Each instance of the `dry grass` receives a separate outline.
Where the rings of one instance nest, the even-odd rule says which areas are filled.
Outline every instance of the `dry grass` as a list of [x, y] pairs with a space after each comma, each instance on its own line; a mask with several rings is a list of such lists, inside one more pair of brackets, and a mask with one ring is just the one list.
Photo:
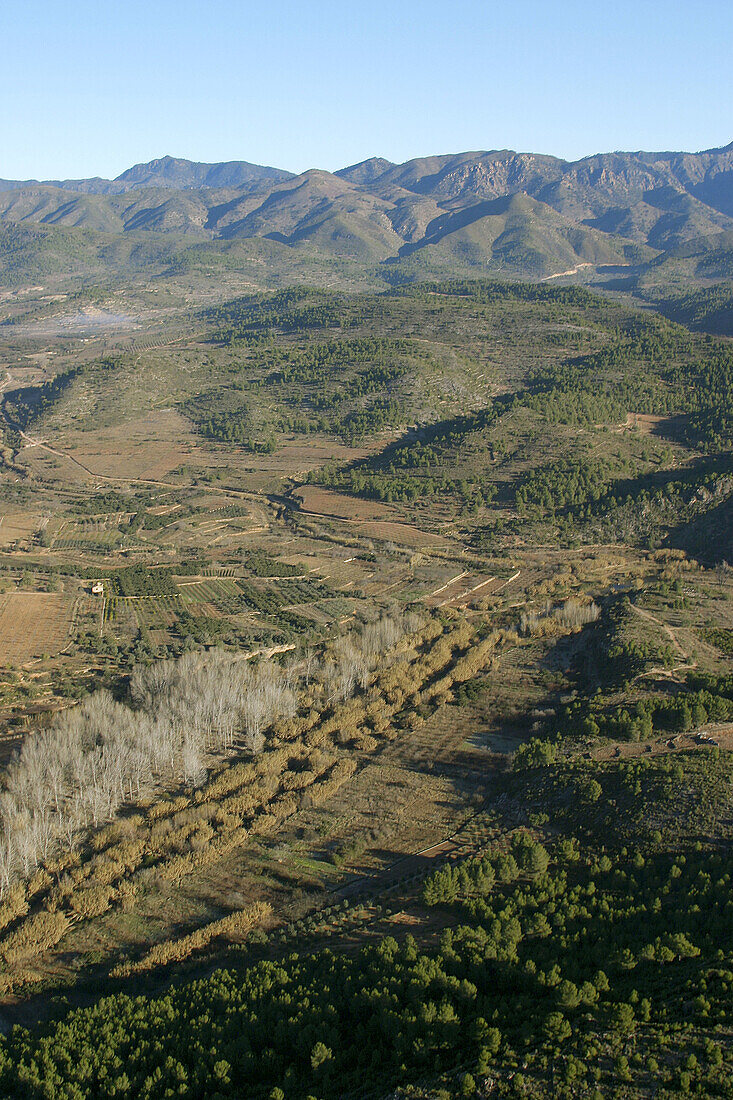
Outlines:
[[160, 410], [124, 424], [89, 432], [69, 434], [59, 447], [97, 476], [135, 478], [161, 480], [182, 463], [202, 463], [201, 451], [187, 421], [178, 413], [172, 410]]
[[464, 572], [436, 589], [423, 598], [426, 605], [431, 607], [450, 606], [467, 606], [475, 600], [491, 594], [501, 584], [496, 578], [468, 572]]
[[6, 547], [16, 542], [30, 539], [44, 522], [44, 517], [38, 513], [15, 511], [10, 511], [0, 515], [0, 546]]

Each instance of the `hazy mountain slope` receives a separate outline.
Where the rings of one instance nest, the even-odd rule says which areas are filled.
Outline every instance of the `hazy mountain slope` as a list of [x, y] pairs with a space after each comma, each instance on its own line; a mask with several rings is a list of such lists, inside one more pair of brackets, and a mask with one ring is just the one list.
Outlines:
[[403, 248], [401, 256], [422, 253], [433, 262], [444, 263], [452, 257], [471, 266], [494, 270], [521, 271], [540, 277], [566, 272], [582, 264], [624, 264], [638, 258], [632, 243], [570, 222], [546, 205], [524, 195], [517, 194], [474, 206], [458, 214], [443, 215], [430, 225], [425, 239], [417, 244]]
[[471, 153], [417, 160], [390, 167], [368, 185], [381, 193], [388, 182], [436, 199], [445, 207], [453, 210], [483, 199], [524, 192], [554, 208], [569, 219], [663, 249], [705, 233], [731, 228], [729, 215], [733, 208], [733, 147], [697, 154], [666, 154], [622, 153], [600, 154], [570, 164], [551, 157], [509, 152]]
[[148, 187], [161, 187], [173, 189], [238, 188], [246, 185], [278, 182], [292, 177], [292, 173], [272, 167], [256, 165], [245, 161], [233, 161], [208, 164], [168, 156], [134, 166], [117, 177], [114, 182], [129, 188]]
[[170, 263], [182, 246], [181, 239], [171, 234], [143, 233], [105, 233], [83, 228], [29, 224], [16, 225], [0, 223], [0, 279], [5, 285], [57, 275], [72, 276], [99, 276], [122, 272], [127, 273], [158, 268]]
[[0, 218], [6, 222], [32, 222], [44, 224], [59, 224], [69, 226], [82, 226], [86, 228], [110, 232], [123, 232], [124, 223], [119, 211], [107, 197], [92, 195], [70, 195], [61, 189], [38, 185], [21, 189], [0, 192]]
[[453, 204], [460, 205], [522, 191], [531, 193], [549, 181], [560, 177], [563, 163], [556, 158], [542, 155], [524, 154], [504, 150], [488, 152], [470, 152], [451, 155], [416, 159], [390, 168], [372, 182], [373, 189], [396, 184], [405, 189], [430, 196], [447, 205]]
[[667, 164], [670, 172], [679, 185], [702, 202], [727, 215], [733, 216], [733, 142], [725, 147], [703, 151], [695, 154], [674, 152], [665, 154], [637, 154], [641, 158], [648, 156], [653, 159], [655, 164]]
[[[0, 183], [0, 223], [29, 223], [82, 228], [106, 234], [154, 232], [204, 240], [265, 239], [358, 263], [410, 262], [442, 271], [480, 267], [539, 277], [598, 265], [645, 264], [664, 252], [671, 265], [655, 264], [658, 278], [722, 278], [729, 273], [728, 245], [703, 243], [733, 231], [733, 146], [698, 152], [603, 152], [571, 163], [548, 155], [501, 150], [457, 153], [414, 159], [398, 165], [377, 156], [333, 173], [315, 169], [297, 175], [243, 161], [208, 164], [168, 157], [133, 166], [114, 180], [89, 179], [50, 184]], [[693, 241], [693, 252], [677, 254]]]
[[104, 232], [119, 233], [142, 230], [152, 230], [182, 232], [201, 231], [208, 215], [208, 205], [201, 192], [186, 192], [166, 190], [136, 191], [118, 195], [80, 194], [71, 195], [64, 190], [43, 186], [0, 192], [0, 219], [7, 222], [28, 222], [86, 228]]
[[390, 169], [396, 167], [393, 162], [380, 157], [372, 157], [358, 163], [337, 171], [335, 175], [352, 183], [363, 185], [368, 185], [385, 174]]
[[405, 240], [395, 229], [391, 220], [394, 204], [385, 201], [331, 174], [314, 170], [274, 188], [267, 197], [256, 205], [252, 199], [233, 202], [227, 211], [216, 222], [216, 229], [225, 238], [236, 237], [263, 236], [294, 245], [309, 242], [319, 249], [331, 250], [365, 259], [382, 259], [396, 254]]
[[120, 193], [126, 189], [123, 185], [101, 177], [92, 177], [84, 179], [62, 180], [45, 180], [41, 181], [33, 179], [20, 180], [6, 179], [0, 179], [0, 191], [22, 190], [39, 187], [50, 187], [80, 193], [97, 194]]
[[596, 155], [566, 166], [561, 178], [546, 185], [537, 193], [539, 198], [555, 206], [555, 194], [563, 204], [565, 214], [578, 220], [596, 216], [613, 206], [631, 206], [643, 200], [645, 194], [674, 181], [667, 173], [638, 161], [634, 154], [612, 153]]
[[677, 248], [664, 253], [657, 258], [642, 277], [641, 282], [646, 285], [692, 279], [715, 280], [733, 278], [733, 230], [692, 239]]
[[[113, 180], [97, 177], [88, 179], [40, 181], [44, 185], [65, 190], [83, 193], [116, 194], [135, 189], [158, 187], [174, 190], [185, 190], [222, 187], [249, 188], [280, 181], [291, 177], [293, 173], [272, 167], [258, 165], [245, 161], [205, 163], [167, 156], [147, 162], [137, 164], [126, 170]], [[0, 190], [15, 190], [38, 186], [39, 181], [0, 180]]]
[[645, 242], [658, 250], [673, 249], [692, 239], [733, 228], [733, 219], [706, 205], [687, 193], [679, 191], [670, 184], [645, 193], [643, 199], [630, 205], [610, 208], [600, 217], [584, 219], [585, 223], [604, 232], [619, 233], [632, 239]]
[[[370, 180], [372, 187], [394, 182], [406, 189], [438, 197], [443, 201], [489, 198], [522, 191], [551, 204], [564, 203], [566, 215], [577, 218], [596, 216], [612, 206], [632, 205], [643, 200], [646, 193], [665, 187], [692, 194], [700, 201], [727, 214], [733, 207], [733, 192], [730, 188], [733, 169], [733, 148], [733, 144], [724, 149], [698, 153], [601, 153], [571, 163], [550, 156], [502, 151], [464, 153], [409, 161], [402, 165], [393, 165]], [[571, 209], [571, 197], [576, 205]]]

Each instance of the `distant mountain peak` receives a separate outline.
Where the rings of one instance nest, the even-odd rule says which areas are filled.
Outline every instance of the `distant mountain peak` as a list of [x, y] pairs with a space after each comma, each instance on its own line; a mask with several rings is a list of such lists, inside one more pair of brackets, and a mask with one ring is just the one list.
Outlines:
[[374, 181], [391, 168], [395, 167], [395, 163], [383, 158], [374, 156], [339, 170], [334, 174], [352, 183], [359, 184], [368, 184]]
[[292, 177], [292, 173], [272, 167], [258, 165], [244, 161], [235, 161], [211, 163], [199, 162], [167, 155], [147, 162], [136, 164], [119, 175], [113, 182], [131, 187], [163, 187], [180, 190], [214, 187], [237, 187], [259, 181], [278, 182]]

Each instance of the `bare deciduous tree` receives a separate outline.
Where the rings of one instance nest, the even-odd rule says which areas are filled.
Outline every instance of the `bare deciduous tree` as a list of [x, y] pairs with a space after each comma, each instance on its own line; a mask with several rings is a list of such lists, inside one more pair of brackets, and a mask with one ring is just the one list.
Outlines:
[[229, 750], [241, 733], [245, 749], [255, 755], [263, 749], [266, 731], [276, 720], [293, 717], [297, 710], [296, 688], [301, 676], [307, 686], [319, 674], [329, 699], [347, 699], [359, 686], [366, 687], [377, 658], [395, 646], [405, 631], [416, 628], [396, 611], [375, 619], [337, 642], [331, 659], [322, 664], [310, 648], [301, 660], [289, 660], [284, 669], [269, 660], [255, 666], [222, 651], [186, 654], [180, 658], [134, 667], [130, 683], [130, 705], [120, 703], [105, 689], [92, 694], [77, 707], [60, 715], [52, 726], [28, 737], [6, 772], [0, 798], [0, 897], [19, 874], [26, 878], [60, 848], [71, 850], [85, 830], [112, 820], [122, 806], [156, 785], [167, 789], [181, 783], [199, 785], [206, 776], [206, 754]]

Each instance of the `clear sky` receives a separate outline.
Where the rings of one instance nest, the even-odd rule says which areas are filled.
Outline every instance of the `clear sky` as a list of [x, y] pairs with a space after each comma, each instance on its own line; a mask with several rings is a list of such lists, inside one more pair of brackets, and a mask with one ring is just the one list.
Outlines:
[[733, 0], [375, 0], [259, 0], [124, 0], [27, 0], [4, 7], [0, 80], [0, 178], [115, 176], [131, 164], [167, 154], [207, 161], [242, 159], [300, 171], [312, 166], [333, 170], [375, 154], [397, 161], [433, 153], [506, 147], [573, 158], [611, 149], [703, 149], [733, 141]]

